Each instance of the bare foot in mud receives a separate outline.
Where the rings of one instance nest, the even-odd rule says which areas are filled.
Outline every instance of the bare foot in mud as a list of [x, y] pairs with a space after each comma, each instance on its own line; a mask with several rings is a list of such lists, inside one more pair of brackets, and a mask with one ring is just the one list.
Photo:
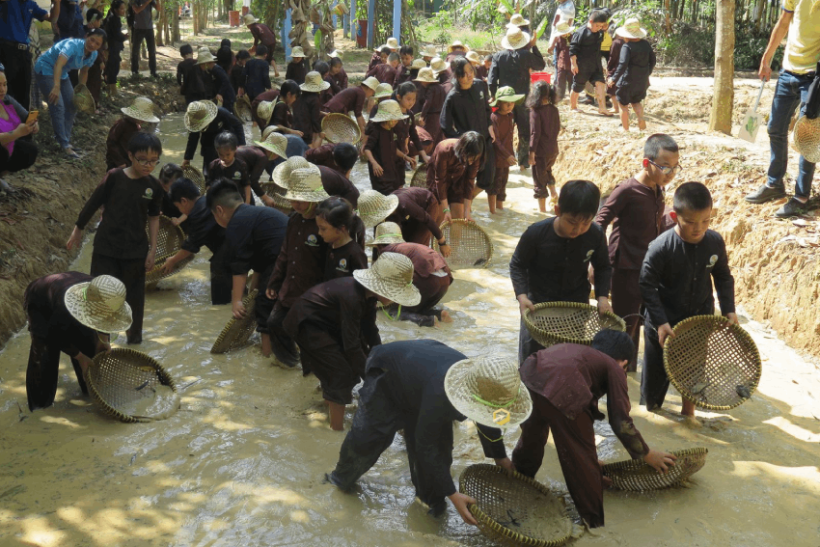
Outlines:
[[646, 120], [638, 120], [638, 126], [639, 130], [644, 131], [647, 129], [647, 125], [645, 121]]
[[703, 423], [700, 419], [695, 416], [682, 415], [683, 420], [682, 424], [691, 429], [699, 429], [703, 428]]
[[453, 319], [449, 312], [446, 310], [442, 310], [441, 315], [441, 322], [448, 323], [452, 323]]

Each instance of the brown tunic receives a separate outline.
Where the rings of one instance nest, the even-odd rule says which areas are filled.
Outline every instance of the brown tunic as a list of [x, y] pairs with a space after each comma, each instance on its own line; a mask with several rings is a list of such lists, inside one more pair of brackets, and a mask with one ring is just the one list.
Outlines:
[[354, 210], [357, 206], [360, 193], [350, 180], [336, 170], [320, 165], [319, 168], [321, 174], [322, 184], [326, 193], [332, 196], [338, 196], [343, 198], [350, 202]]
[[557, 70], [564, 71], [571, 71], [571, 59], [569, 45], [569, 41], [566, 37], [562, 37], [556, 40], [555, 51], [557, 55]]
[[364, 89], [360, 86], [348, 88], [336, 95], [327, 103], [322, 108], [324, 112], [347, 114], [353, 110], [355, 117], [361, 117], [366, 97]]
[[405, 187], [392, 192], [400, 199], [397, 208], [386, 220], [400, 225], [403, 239], [408, 242], [429, 245], [431, 233], [438, 241], [443, 237], [439, 226], [443, 217], [438, 199], [431, 191], [423, 188]]
[[369, 71], [378, 65], [383, 64], [382, 62], [380, 53], [377, 51], [372, 55], [368, 65], [368, 71]]
[[318, 166], [325, 166], [340, 172], [340, 169], [334, 160], [333, 153], [335, 146], [333, 143], [328, 143], [313, 149], [308, 149], [305, 153], [305, 159], [311, 163]]
[[381, 83], [386, 83], [392, 86], [397, 76], [397, 71], [389, 64], [378, 64], [367, 72], [365, 77], [374, 77]]
[[285, 80], [292, 80], [301, 85], [305, 83], [306, 74], [309, 72], [306, 58], [301, 60], [303, 61], [297, 62], [291, 61], [288, 65], [286, 71]]
[[421, 111], [421, 116], [424, 121], [423, 127], [428, 131], [433, 139], [434, 148], [444, 138], [440, 121], [440, 116], [446, 97], [446, 93], [444, 87], [439, 83], [433, 83], [426, 86], [424, 106]]
[[[401, 312], [410, 314], [419, 313], [426, 315], [432, 314], [433, 309], [445, 295], [453, 279], [452, 273], [441, 255], [427, 245], [406, 242], [388, 245], [381, 249], [381, 253], [392, 252], [404, 255], [410, 259], [414, 266], [413, 285], [420, 291], [421, 299], [418, 305], [405, 308]], [[406, 319], [413, 320], [410, 316]]]
[[468, 165], [456, 157], [454, 149], [459, 139], [445, 139], [436, 146], [427, 169], [427, 182], [429, 188], [441, 203], [445, 199], [450, 203], [462, 203], [465, 199], [471, 199], [473, 189], [480, 162], [476, 161]]
[[293, 129], [294, 125], [294, 121], [292, 109], [284, 101], [278, 101], [275, 105], [268, 125], [273, 125], [289, 129]]
[[286, 235], [267, 287], [277, 292], [277, 300], [285, 307], [290, 308], [305, 291], [322, 282], [322, 275], [324, 267], [327, 246], [319, 235], [316, 219], [306, 219], [301, 214], [292, 213], [288, 221]]
[[397, 150], [397, 136], [393, 129], [385, 129], [381, 123], [368, 123], [365, 133], [368, 139], [364, 148], [372, 153], [374, 159], [383, 169], [382, 175], [377, 177], [374, 173], [372, 164], [368, 161], [368, 168], [371, 184], [373, 189], [387, 196], [398, 188], [404, 185], [403, 170], [400, 178], [395, 161]]
[[497, 112], [491, 114], [491, 121], [495, 135], [495, 139], [493, 143], [495, 151], [496, 168], [509, 168], [508, 157], [516, 158], [513, 149], [513, 141], [515, 121], [513, 111], [506, 115], [502, 115]]
[[318, 93], [308, 92], [303, 91], [294, 104], [293, 123], [293, 128], [302, 132], [304, 141], [309, 144], [312, 142], [313, 134], [321, 132], [321, 118], [320, 111], [322, 104]]
[[[334, 75], [329, 75], [330, 79], [331, 77], [340, 91], [341, 90], [347, 89], [348, 85], [348, 77], [346, 73], [343, 68], [342, 68], [338, 74]], [[335, 92], [338, 93], [338, 91]]]
[[236, 153], [236, 158], [246, 163], [249, 183], [254, 193], [260, 197], [265, 194], [258, 182], [261, 176], [268, 164], [267, 152], [258, 146], [248, 145], [237, 148]]
[[356, 241], [352, 240], [346, 244], [335, 249], [328, 245], [327, 254], [325, 262], [324, 277], [324, 281], [328, 281], [334, 279], [352, 276], [353, 271], [361, 269], [367, 269], [368, 265], [367, 257], [361, 246]]
[[392, 84], [394, 89], [395, 89], [401, 84], [408, 81], [411, 81], [411, 75], [410, 70], [407, 66], [401, 65], [396, 73], [395, 79]]
[[535, 157], [548, 157], [557, 156], [558, 152], [558, 144], [557, 139], [560, 128], [560, 117], [558, 109], [554, 105], [548, 104], [546, 105], [538, 105], [530, 110], [530, 151], [535, 153]]
[[108, 170], [131, 165], [127, 150], [128, 143], [133, 136], [140, 131], [140, 127], [139, 123], [124, 116], [114, 123], [109, 132], [106, 142], [106, 162]]
[[266, 101], [270, 102], [276, 100], [279, 96], [279, 89], [272, 89], [263, 92], [256, 96], [256, 98], [252, 101], [251, 106], [253, 120], [257, 123], [257, 125], [261, 130], [265, 128], [267, 124], [257, 116], [257, 110], [260, 103]]

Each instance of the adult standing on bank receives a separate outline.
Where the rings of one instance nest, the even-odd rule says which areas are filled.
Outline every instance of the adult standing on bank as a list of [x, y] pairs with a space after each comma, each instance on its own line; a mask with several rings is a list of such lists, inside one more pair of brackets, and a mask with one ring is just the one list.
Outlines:
[[30, 105], [31, 84], [32, 78], [32, 60], [29, 42], [29, 33], [31, 28], [32, 20], [36, 19], [41, 22], [49, 18], [55, 23], [59, 14], [59, 1], [52, 0], [52, 7], [50, 13], [40, 8], [34, 0], [1, 0], [0, 5], [0, 64], [4, 65], [6, 76], [9, 82], [8, 94], [15, 98], [24, 109], [28, 110]]
[[[759, 204], [787, 197], [783, 180], [786, 174], [788, 157], [788, 135], [790, 123], [796, 109], [800, 104], [801, 114], [805, 113], [808, 90], [816, 74], [817, 65], [820, 60], [820, 10], [812, 0], [784, 0], [779, 20], [772, 31], [769, 43], [761, 61], [759, 72], [760, 79], [766, 81], [771, 77], [771, 61], [784, 37], [788, 36], [782, 67], [775, 90], [768, 127], [770, 141], [771, 157], [767, 180], [759, 189], [745, 197], [747, 202]], [[775, 213], [775, 217], [784, 218], [805, 214], [808, 210], [807, 204], [810, 194], [816, 165], [802, 156], [799, 160], [799, 167], [794, 196]]]
[[4, 72], [4, 66], [0, 63], [0, 189], [8, 193], [12, 193], [16, 190], [1, 178], [9, 172], [14, 172], [28, 169], [36, 160], [38, 149], [36, 145], [28, 140], [22, 140], [22, 137], [38, 132], [38, 124], [36, 120], [27, 122], [28, 113], [16, 100], [7, 95], [8, 87], [8, 81]]
[[[501, 43], [504, 50], [494, 55], [488, 78], [490, 93], [494, 96], [498, 88], [506, 86], [512, 87], [516, 94], [524, 94], [525, 100], [516, 104], [513, 111], [519, 138], [517, 154], [518, 164], [523, 169], [528, 168], [530, 130], [529, 113], [524, 104], [530, 90], [530, 72], [543, 70], [545, 66], [545, 60], [535, 44], [537, 38], [522, 31], [519, 27], [512, 25]], [[524, 24], [529, 24], [528, 20], [523, 20]]]
[[79, 157], [70, 142], [76, 110], [73, 104], [74, 91], [67, 73], [71, 70], [79, 70], [79, 83], [84, 85], [87, 81], [89, 68], [93, 65], [106, 36], [102, 29], [88, 29], [85, 40], [73, 38], [61, 41], [42, 54], [35, 65], [35, 74], [40, 91], [49, 103], [49, 113], [56, 140], [68, 157], [75, 159]]
[[149, 57], [149, 69], [152, 76], [157, 77], [156, 48], [152, 12], [152, 8], [159, 12], [162, 9], [158, 0], [130, 0], [129, 12], [133, 13], [133, 19], [131, 43], [131, 73], [136, 76], [139, 72], [140, 49], [143, 41], [145, 41]]

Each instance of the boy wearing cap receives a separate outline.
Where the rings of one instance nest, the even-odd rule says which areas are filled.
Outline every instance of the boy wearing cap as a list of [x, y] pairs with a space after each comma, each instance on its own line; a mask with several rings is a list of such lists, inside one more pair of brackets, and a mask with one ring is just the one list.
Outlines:
[[305, 83], [306, 76], [309, 70], [303, 49], [298, 46], [294, 46], [291, 51], [291, 60], [286, 69], [285, 80], [292, 80], [301, 85]]
[[189, 165], [194, 156], [198, 144], [200, 144], [200, 153], [203, 158], [203, 171], [206, 176], [208, 168], [212, 162], [218, 158], [215, 142], [217, 136], [224, 131], [229, 131], [235, 136], [239, 145], [246, 145], [244, 129], [241, 121], [233, 114], [224, 107], [219, 107], [210, 101], [195, 101], [188, 105], [184, 119], [185, 125], [189, 132], [183, 161], [181, 165], [183, 168]]
[[302, 132], [302, 140], [312, 148], [317, 147], [321, 142], [321, 109], [325, 107], [319, 94], [331, 86], [323, 79], [318, 71], [311, 71], [306, 76], [303, 83], [299, 87], [301, 92], [293, 107], [293, 120], [294, 128]]
[[394, 100], [386, 100], [379, 104], [378, 110], [375, 116], [371, 118], [366, 130], [367, 140], [363, 149], [364, 155], [368, 162], [368, 169], [373, 189], [387, 196], [398, 188], [404, 185], [404, 173], [397, 170], [395, 158], [398, 158], [409, 162], [410, 158], [406, 154], [398, 150], [396, 136], [394, 129], [399, 120], [407, 119], [407, 115], [402, 114], [399, 104]]
[[225, 229], [218, 225], [197, 185], [187, 178], [180, 178], [172, 183], [170, 189], [170, 200], [179, 211], [187, 217], [186, 238], [181, 245], [181, 249], [174, 255], [166, 259], [162, 270], [164, 274], [170, 274], [178, 263], [194, 256], [205, 246], [211, 251], [210, 266], [210, 277], [212, 305], [222, 305], [231, 303], [232, 279], [224, 260], [227, 249], [224, 244]]
[[558, 301], [588, 304], [591, 286], [587, 274], [590, 263], [594, 268], [594, 285], [599, 313], [610, 311], [609, 294], [612, 269], [610, 264], [604, 231], [593, 220], [600, 202], [600, 191], [593, 182], [581, 180], [571, 180], [562, 187], [555, 211], [556, 216], [531, 225], [520, 238], [510, 263], [510, 276], [522, 316], [519, 338], [519, 363], [523, 364], [528, 357], [543, 347], [532, 338], [523, 320], [523, 314], [526, 309], [534, 311], [535, 304]]
[[452, 274], [442, 255], [427, 245], [405, 242], [402, 237], [399, 225], [393, 222], [382, 222], [376, 227], [374, 239], [366, 245], [375, 247], [376, 257], [386, 252], [398, 253], [409, 258], [414, 265], [413, 284], [419, 291], [421, 298], [419, 304], [409, 307], [391, 306], [383, 311], [390, 320], [410, 321], [422, 327], [437, 327], [440, 322], [451, 323], [452, 319], [447, 311], [436, 307], [446, 294], [453, 280]]
[[345, 405], [352, 403], [352, 389], [364, 375], [367, 354], [381, 342], [376, 321], [376, 302], [385, 306], [394, 303], [410, 306], [420, 303], [420, 295], [412, 284], [413, 266], [407, 257], [386, 252], [369, 269], [355, 270], [352, 277], [343, 277], [322, 283], [306, 291], [289, 312], [284, 325], [286, 331], [295, 338], [300, 349], [303, 364], [319, 378], [324, 398], [328, 403], [331, 430], [343, 431]]
[[151, 174], [162, 153], [162, 144], [156, 135], [139, 132], [132, 137], [128, 147], [128, 153], [131, 164], [128, 168], [111, 170], [92, 194], [78, 216], [77, 222], [67, 243], [67, 249], [79, 248], [82, 241], [82, 232], [98, 209], [104, 207], [105, 213], [96, 232], [90, 270], [92, 275], [110, 275], [121, 280], [126, 288], [126, 299], [133, 312], [133, 322], [127, 333], [128, 344], [141, 344], [145, 296], [145, 274], [154, 268], [160, 214], [164, 190], [158, 181]]
[[271, 355], [271, 343], [267, 322], [274, 305], [274, 301], [268, 298], [265, 291], [272, 273], [284, 239], [288, 220], [286, 216], [276, 209], [269, 207], [255, 207], [244, 204], [238, 189], [232, 182], [222, 179], [213, 184], [206, 195], [206, 202], [218, 225], [225, 228], [225, 239], [226, 253], [224, 262], [232, 277], [231, 297], [233, 318], [243, 318], [247, 312], [242, 301], [246, 288], [248, 271], [254, 270], [254, 285], [259, 288], [254, 309], [257, 326], [257, 332], [261, 333], [263, 355]]
[[599, 398], [606, 397], [608, 419], [613, 431], [633, 459], [642, 459], [660, 473], [666, 472], [676, 459], [674, 455], [649, 448], [629, 416], [630, 406], [625, 368], [634, 347], [627, 333], [606, 329], [595, 335], [591, 347], [575, 344], [560, 344], [541, 350], [527, 358], [520, 370], [520, 376], [532, 400], [532, 413], [521, 426], [521, 435], [513, 452], [513, 466], [520, 473], [533, 479], [543, 463], [545, 445], [551, 431], [567, 487], [580, 516], [590, 528], [604, 526], [603, 490], [605, 482], [598, 459], [593, 423], [606, 417], [598, 409]]
[[606, 107], [605, 96], [606, 87], [601, 62], [601, 47], [603, 30], [606, 26], [609, 18], [603, 10], [595, 10], [590, 13], [588, 22], [585, 26], [575, 31], [570, 42], [570, 58], [573, 81], [570, 102], [571, 111], [578, 112], [578, 99], [587, 82], [595, 86], [595, 92], [598, 103], [599, 114], [606, 116], [612, 116]]
[[[452, 453], [454, 445], [453, 422], [474, 420], [485, 457], [494, 459], [496, 464], [507, 469], [513, 469], [503, 443], [502, 431], [496, 428], [492, 418], [500, 406], [504, 406], [507, 420], [504, 426], [512, 428], [524, 421], [533, 409], [528, 392], [522, 388], [514, 361], [498, 359], [469, 359], [461, 353], [435, 340], [414, 340], [389, 343], [375, 348], [367, 361], [364, 386], [359, 391], [359, 411], [355, 414], [352, 426], [341, 447], [339, 461], [327, 479], [342, 490], [349, 491], [359, 478], [374, 466], [380, 456], [392, 443], [397, 431], [403, 430], [412, 482], [419, 500], [429, 508], [429, 514], [438, 517], [446, 511], [448, 498], [466, 523], [476, 525], [476, 521], [468, 508], [475, 500], [457, 491], [451, 475]], [[468, 386], [476, 386], [476, 393], [470, 393]]]
[[510, 167], [516, 165], [517, 161], [514, 154], [513, 145], [515, 120], [513, 112], [517, 102], [524, 98], [524, 94], [516, 94], [514, 88], [506, 87], [499, 88], [490, 106], [497, 107], [495, 112], [491, 114], [491, 121], [495, 136], [493, 143], [495, 150], [495, 160], [496, 164], [494, 180], [492, 186], [486, 189], [490, 214], [495, 214], [497, 210], [504, 210], [503, 204], [506, 199], [506, 188], [508, 181]]
[[69, 356], [82, 392], [87, 395], [88, 391], [84, 376], [95, 355], [110, 350], [109, 335], [126, 329], [131, 325], [131, 309], [125, 301], [125, 288], [122, 282], [113, 277], [105, 275], [95, 278], [87, 274], [71, 271], [42, 277], [31, 282], [25, 292], [23, 305], [25, 310], [31, 341], [26, 377], [26, 393], [30, 411], [49, 407], [54, 403], [59, 377], [60, 354], [64, 353]]
[[620, 50], [618, 67], [607, 83], [616, 86], [617, 90], [615, 94], [620, 107], [621, 122], [624, 131], [629, 131], [629, 105], [633, 108], [638, 120], [638, 126], [641, 131], [646, 129], [642, 102], [645, 98], [649, 83], [649, 78], [654, 68], [656, 61], [656, 57], [651, 45], [645, 39], [647, 32], [640, 27], [640, 21], [636, 18], [631, 18], [621, 27], [615, 33], [626, 42]]
[[267, 297], [276, 302], [267, 322], [271, 340], [271, 348], [277, 364], [282, 368], [291, 369], [299, 363], [299, 353], [294, 340], [284, 329], [283, 323], [291, 308], [305, 291], [322, 282], [327, 246], [319, 235], [316, 219], [316, 206], [329, 197], [322, 187], [318, 168], [314, 166], [298, 169], [290, 169], [293, 160], [277, 166], [278, 179], [287, 190], [283, 197], [291, 202], [294, 212], [289, 216], [285, 237], [272, 274], [266, 288]]
[[128, 145], [132, 137], [141, 130], [140, 122], [147, 123], [156, 123], [160, 121], [152, 112], [153, 103], [145, 97], [138, 97], [131, 106], [120, 109], [124, 115], [111, 126], [106, 142], [106, 169], [124, 168], [130, 165], [128, 154]]

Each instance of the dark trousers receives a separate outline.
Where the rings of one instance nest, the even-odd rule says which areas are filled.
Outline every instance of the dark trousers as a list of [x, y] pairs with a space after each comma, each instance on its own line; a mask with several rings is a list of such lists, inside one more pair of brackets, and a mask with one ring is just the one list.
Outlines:
[[222, 305], [231, 303], [232, 299], [232, 276], [224, 260], [227, 250], [227, 246], [223, 244], [213, 255], [210, 260], [211, 293], [212, 305]]
[[262, 334], [269, 334], [268, 321], [274, 307], [274, 301], [268, 298], [266, 294], [266, 289], [275, 264], [271, 264], [260, 274], [258, 286], [258, 293], [255, 302], [255, 314], [257, 322], [257, 326], [256, 331]]
[[145, 41], [149, 56], [149, 68], [152, 75], [157, 74], [156, 50], [154, 29], [132, 29], [131, 38], [132, 49], [131, 50], [131, 71], [133, 75], [139, 72], [140, 49], [143, 41]]
[[[436, 485], [430, 484], [424, 469], [419, 465], [418, 452], [416, 445], [416, 417], [400, 413], [388, 393], [379, 385], [378, 378], [384, 372], [379, 369], [370, 369], [359, 393], [360, 406], [355, 415], [351, 429], [347, 434], [341, 448], [339, 460], [334, 470], [329, 477], [330, 481], [343, 490], [349, 490], [361, 476], [373, 467], [382, 453], [392, 444], [396, 432], [403, 429], [412, 482], [416, 490], [416, 495], [431, 508], [429, 512], [437, 517], [447, 509], [444, 498], [432, 495], [429, 491]], [[449, 446], [438, 446], [438, 457], [447, 460], [441, 463], [449, 467], [452, 463], [452, 442]]]
[[[102, 69], [102, 65], [100, 62], [96, 62], [89, 68], [87, 82], [86, 84], [97, 106], [99, 106], [101, 96], [102, 78], [103, 80]], [[98, 51], [98, 59], [102, 53]]]
[[299, 361], [299, 353], [295, 341], [285, 330], [283, 326], [284, 321], [291, 308], [282, 305], [278, 300], [274, 305], [273, 310], [268, 319], [268, 327], [272, 346], [272, 350], [276, 358], [282, 363], [291, 367], [295, 367]]
[[121, 57], [122, 49], [109, 49], [108, 58], [105, 65], [105, 82], [109, 85], [116, 85], [118, 76], [122, 59]]
[[513, 451], [512, 460], [517, 472], [534, 479], [542, 463], [546, 444], [551, 430], [560, 464], [568, 490], [580, 515], [592, 528], [604, 526], [603, 493], [602, 473], [598, 461], [593, 424], [593, 420], [588, 413], [582, 412], [573, 420], [569, 419], [549, 402], [546, 398], [531, 391], [533, 402], [533, 413], [521, 426], [522, 433]]
[[19, 48], [17, 43], [0, 40], [0, 62], [5, 66], [5, 75], [8, 82], [8, 94], [17, 100], [26, 110], [30, 110], [30, 99], [32, 79], [32, 59], [30, 51]]
[[555, 187], [556, 181], [551, 169], [557, 159], [558, 153], [548, 156], [536, 156], [535, 163], [532, 167], [533, 172], [534, 196], [536, 199], [549, 198], [548, 186]]
[[496, 164], [495, 171], [495, 178], [493, 186], [486, 191], [489, 196], [496, 196], [497, 202], [502, 202], [506, 201], [506, 187], [508, 182], [510, 167], [500, 167]]
[[517, 157], [519, 166], [525, 167], [529, 165], [529, 150], [530, 128], [529, 112], [523, 102], [514, 107], [513, 112], [519, 140], [518, 144]]
[[[413, 283], [420, 292], [422, 297], [421, 301], [418, 305], [406, 308], [402, 307], [398, 319], [404, 321], [410, 321], [422, 327], [433, 327], [435, 323], [434, 318], [441, 319], [441, 311], [434, 308], [443, 298], [446, 294], [452, 281], [451, 276], [440, 277], [433, 275], [428, 276], [430, 277], [414, 279]], [[398, 308], [395, 304], [390, 306], [389, 312], [392, 317], [396, 312]]]
[[[476, 187], [485, 190], [492, 187], [495, 181], [495, 151], [489, 136], [489, 134], [485, 139], [485, 145], [483, 157], [483, 163], [476, 177]], [[476, 192], [473, 197], [477, 194]]]
[[138, 344], [142, 342], [145, 296], [145, 258], [137, 259], [118, 259], [93, 253], [90, 272], [91, 276], [110, 275], [122, 281], [126, 289], [126, 301], [132, 309], [132, 324], [127, 333], [127, 344]]
[[640, 293], [639, 282], [640, 270], [625, 270], [614, 267], [611, 285], [611, 302], [614, 313], [626, 321], [626, 331], [630, 336], [635, 346], [635, 351], [629, 361], [627, 371], [632, 372], [636, 371], [638, 350], [640, 339], [640, 328], [641, 319], [639, 315], [642, 303], [642, 298]]
[[567, 94], [572, 82], [572, 72], [569, 70], [564, 70], [556, 69], [556, 80], [555, 84], [558, 101], [562, 100]]
[[519, 361], [519, 367], [521, 367], [526, 359], [538, 351], [545, 348], [533, 339], [522, 318], [520, 321], [519, 346], [519, 353], [518, 357]]
[[301, 351], [301, 358], [303, 367], [312, 372], [320, 381], [323, 399], [342, 405], [346, 405], [352, 403], [352, 390], [364, 374], [364, 370], [359, 370], [349, 361], [342, 348], [341, 341], [337, 340], [323, 329], [308, 323], [302, 323], [295, 340]]
[[218, 159], [218, 154], [215, 148], [212, 143], [206, 146], [204, 143], [201, 143], [201, 148], [200, 152], [203, 158], [203, 162], [202, 173], [207, 179], [209, 175], [209, 165], [216, 159]]
[[[65, 334], [49, 336], [48, 339], [32, 336], [29, 358], [26, 374], [26, 389], [29, 408], [32, 411], [52, 406], [55, 398], [58, 382], [61, 347], [65, 345], [72, 345], [77, 348], [85, 355], [91, 357], [95, 354], [96, 348], [95, 332], [90, 329], [84, 329], [70, 333], [70, 340], [65, 340]], [[71, 362], [81, 389], [84, 394], [88, 393], [79, 362], [72, 358]]]
[[645, 319], [644, 332], [644, 357], [641, 381], [641, 390], [640, 405], [646, 405], [647, 411], [662, 407], [670, 383], [663, 364], [663, 349], [660, 344], [658, 334], [655, 326]]
[[13, 152], [10, 156], [5, 146], [0, 146], [0, 175], [9, 172], [15, 172], [27, 169], [33, 165], [38, 155], [38, 149], [36, 145], [29, 141], [19, 139], [14, 142]]

